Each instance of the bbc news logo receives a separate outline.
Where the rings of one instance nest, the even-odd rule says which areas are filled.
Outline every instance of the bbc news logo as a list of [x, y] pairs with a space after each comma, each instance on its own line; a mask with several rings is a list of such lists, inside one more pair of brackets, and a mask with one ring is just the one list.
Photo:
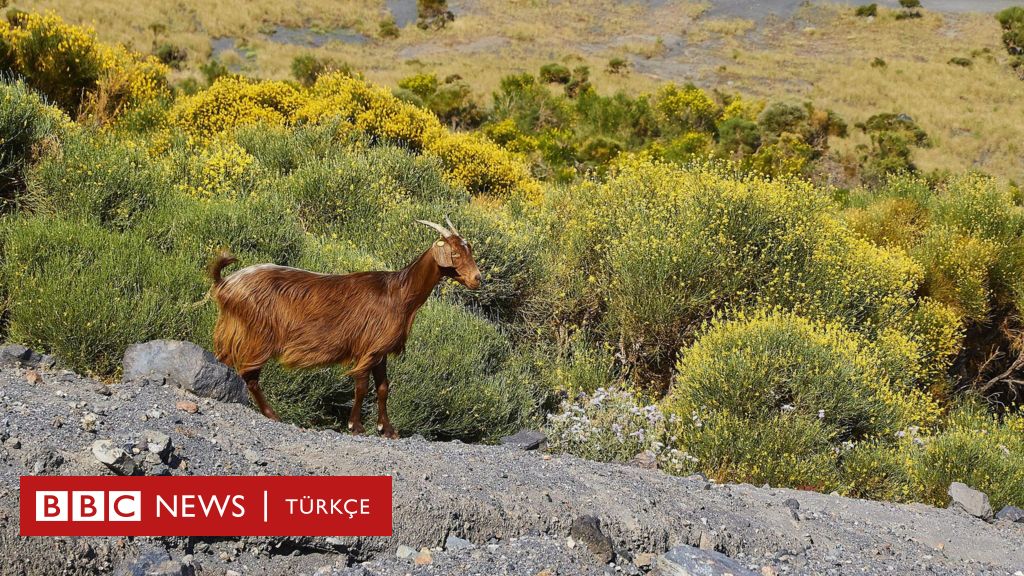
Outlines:
[[27, 476], [20, 480], [20, 533], [24, 536], [390, 536], [392, 532], [392, 479], [386, 476], [259, 476], [135, 477]]
[[141, 491], [112, 491], [108, 492], [92, 490], [88, 491], [36, 491], [35, 521], [40, 522], [65, 522], [69, 520], [76, 522], [131, 521], [141, 521]]

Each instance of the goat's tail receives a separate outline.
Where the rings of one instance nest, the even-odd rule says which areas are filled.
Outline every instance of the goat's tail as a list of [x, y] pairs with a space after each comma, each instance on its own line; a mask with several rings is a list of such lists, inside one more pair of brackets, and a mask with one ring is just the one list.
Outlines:
[[219, 249], [207, 266], [207, 272], [215, 288], [222, 284], [223, 280], [221, 273], [224, 268], [233, 263], [237, 262], [237, 258], [232, 255], [227, 249]]

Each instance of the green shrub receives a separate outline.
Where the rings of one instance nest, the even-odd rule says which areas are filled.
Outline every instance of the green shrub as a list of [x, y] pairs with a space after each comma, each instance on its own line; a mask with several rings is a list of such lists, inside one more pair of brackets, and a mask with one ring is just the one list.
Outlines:
[[175, 193], [159, 206], [143, 215], [136, 229], [153, 246], [201, 271], [216, 249], [226, 247], [239, 258], [243, 265], [267, 262], [290, 266], [299, 259], [305, 242], [304, 234], [291, 203], [274, 195], [255, 196], [242, 200], [219, 199], [203, 200]]
[[360, 142], [358, 134], [344, 128], [341, 119], [333, 119], [314, 124], [306, 124], [295, 127], [256, 125], [244, 125], [234, 131], [233, 138], [247, 153], [253, 156], [264, 170], [277, 175], [287, 175], [304, 163], [315, 164], [337, 155], [349, 154], [354, 146]]
[[226, 65], [219, 60], [215, 59], [211, 59], [205, 63], [201, 64], [199, 68], [208, 86], [212, 86], [217, 79], [231, 75]]
[[565, 85], [565, 95], [569, 98], [575, 98], [592, 90], [592, 86], [589, 79], [590, 75], [589, 67], [580, 65], [574, 68], [570, 79]]
[[855, 15], [859, 17], [873, 17], [877, 16], [877, 8], [878, 8], [876, 3], [872, 3], [866, 5], [858, 6], [855, 11]]
[[473, 441], [492, 441], [534, 423], [543, 400], [531, 375], [509, 359], [510, 344], [494, 325], [458, 307], [443, 302], [431, 301], [419, 311], [403, 355], [389, 362], [389, 373], [392, 383], [388, 412], [396, 427], [404, 434], [418, 433], [429, 439]]
[[717, 310], [762, 303], [799, 311], [814, 318], [837, 319], [854, 328], [899, 322], [914, 305], [913, 298], [923, 272], [900, 252], [885, 252], [851, 236], [832, 215], [830, 201], [803, 183], [757, 179], [736, 180], [715, 171], [699, 168], [686, 170], [647, 160], [626, 161], [612, 178], [602, 184], [586, 183], [549, 193], [545, 213], [553, 215], [546, 230], [560, 257], [550, 275], [561, 280], [551, 287], [549, 319], [573, 326], [592, 325], [606, 342], [615, 344], [626, 366], [655, 368], [662, 374], [674, 363], [674, 354], [692, 335], [694, 329]]
[[70, 120], [58, 109], [48, 106], [37, 93], [28, 88], [23, 81], [19, 80], [11, 83], [5, 82], [0, 86], [0, 212], [6, 208], [5, 204], [14, 201], [24, 186], [25, 169], [39, 154], [46, 143], [57, 139], [69, 129]]
[[948, 62], [950, 65], [954, 65], [966, 68], [969, 68], [973, 66], [973, 62], [970, 58], [960, 57], [953, 57]]
[[887, 68], [887, 62], [883, 58], [879, 57], [874, 57], [871, 62], [871, 68]]
[[996, 17], [1000, 24], [1003, 30], [1002, 40], [1009, 54], [1015, 56], [1024, 55], [1024, 7], [1018, 6], [1008, 8], [998, 13]]
[[1002, 422], [979, 407], [965, 406], [951, 415], [947, 429], [932, 438], [924, 439], [923, 446], [914, 448], [912, 475], [916, 484], [919, 500], [937, 505], [946, 505], [949, 501], [947, 490], [951, 482], [962, 482], [987, 494], [993, 507], [998, 510], [1005, 505], [1021, 506], [1024, 502], [1024, 415], [1019, 413], [1007, 415]]
[[3, 231], [3, 280], [9, 291], [9, 338], [52, 353], [70, 368], [83, 373], [111, 376], [117, 372], [125, 349], [132, 344], [158, 338], [201, 338], [203, 312], [191, 304], [201, 300], [208, 287], [201, 271], [179, 258], [162, 254], [152, 247], [140, 235], [111, 232], [91, 223], [43, 217], [14, 220]]
[[338, 72], [350, 76], [354, 74], [351, 66], [346, 63], [339, 63], [329, 58], [321, 58], [311, 54], [303, 54], [293, 58], [291, 65], [291, 70], [293, 77], [303, 85], [308, 87], [313, 85], [319, 77], [325, 74], [333, 72]]
[[720, 114], [718, 107], [704, 91], [691, 84], [680, 86], [673, 84], [667, 84], [659, 90], [654, 99], [655, 110], [659, 113], [661, 125], [671, 133], [704, 132], [710, 132], [714, 130], [716, 120]]
[[453, 187], [444, 180], [437, 160], [415, 156], [400, 148], [376, 147], [363, 152], [339, 155], [322, 162], [304, 164], [278, 183], [281, 192], [297, 204], [300, 217], [311, 231], [358, 240], [359, 245], [392, 267], [404, 266], [426, 249], [426, 229], [412, 222], [416, 219], [442, 220], [445, 212], [452, 212], [469, 199], [464, 189]]
[[720, 482], [742, 482], [758, 485], [765, 484], [826, 492], [838, 487], [833, 438], [818, 419], [788, 414], [780, 414], [768, 420], [753, 421], [724, 412], [717, 412], [709, 415], [680, 415], [675, 421], [676, 425], [669, 436], [669, 445], [674, 448], [661, 459], [663, 469], [672, 474], [685, 475], [700, 471]]
[[921, 0], [899, 0], [900, 6], [905, 9], [912, 9], [921, 7]]
[[390, 17], [382, 20], [378, 23], [378, 37], [388, 39], [398, 38], [400, 35], [400, 29], [397, 25], [394, 19]]
[[555, 63], [549, 63], [544, 65], [540, 68], [539, 75], [540, 80], [547, 83], [568, 84], [572, 78], [572, 72], [566, 66]]
[[789, 314], [759, 313], [736, 320], [714, 320], [689, 348], [683, 350], [678, 363], [674, 385], [666, 401], [666, 409], [683, 418], [692, 414], [721, 413], [753, 421], [772, 421], [782, 413], [808, 420], [818, 419], [821, 429], [834, 443], [890, 435], [910, 425], [928, 425], [933, 423], [938, 408], [921, 396], [894, 386], [870, 344], [860, 336], [836, 325], [816, 324]]
[[134, 225], [144, 211], [157, 205], [169, 192], [171, 185], [164, 167], [150, 158], [145, 150], [131, 142], [115, 137], [82, 132], [63, 141], [59, 153], [48, 156], [30, 172], [28, 201], [34, 210], [46, 212], [72, 219], [85, 219], [110, 228], [124, 229]]
[[154, 54], [157, 58], [161, 62], [176, 69], [180, 69], [182, 64], [187, 60], [188, 54], [185, 48], [169, 43], [162, 43], [154, 50]]
[[623, 74], [629, 72], [630, 64], [625, 58], [616, 57], [609, 60], [606, 70], [610, 74]]

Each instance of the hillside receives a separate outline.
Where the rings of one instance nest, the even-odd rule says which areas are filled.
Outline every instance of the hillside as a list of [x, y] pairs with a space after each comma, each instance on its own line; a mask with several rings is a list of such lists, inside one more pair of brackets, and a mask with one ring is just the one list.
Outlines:
[[[909, 113], [935, 141], [933, 146], [917, 154], [922, 169], [959, 171], [976, 168], [1006, 179], [1024, 180], [1020, 143], [1024, 141], [1024, 85], [1009, 67], [994, 12], [1015, 4], [1011, 1], [963, 2], [925, 1], [922, 18], [898, 20], [897, 2], [882, 2], [878, 18], [857, 18], [850, 3], [771, 1], [755, 4], [715, 0], [539, 2], [449, 1], [454, 20], [440, 29], [417, 29], [415, 1], [353, 0], [339, 3], [304, 0], [286, 6], [271, 2], [214, 2], [187, 0], [172, 5], [141, 3], [112, 10], [106, 0], [43, 0], [21, 8], [53, 11], [72, 22], [92, 25], [106, 42], [123, 42], [143, 53], [180, 48], [182, 60], [171, 77], [201, 79], [200, 67], [219, 61], [233, 71], [260, 78], [290, 79], [293, 59], [306, 54], [348, 65], [380, 84], [395, 88], [401, 79], [424, 72], [465, 78], [478, 101], [487, 102], [505, 75], [533, 71], [550, 62], [589, 67], [594, 84], [603, 94], [652, 92], [665, 82], [692, 82], [709, 91], [716, 89], [762, 99], [806, 100], [837, 112], [852, 125], [880, 112]], [[855, 131], [835, 145], [849, 154], [870, 139]], [[381, 36], [379, 23], [395, 18], [400, 30], [395, 37]], [[627, 66], [625, 73], [608, 65], [617, 58]], [[956, 57], [972, 62], [968, 68], [950, 64]]]
[[[698, 477], [678, 478], [656, 471], [521, 450], [505, 446], [477, 446], [409, 438], [396, 441], [308, 430], [266, 420], [249, 407], [199, 398], [163, 384], [134, 382], [105, 384], [59, 369], [38, 371], [41, 381], [28, 382], [24, 367], [0, 366], [0, 404], [5, 414], [0, 432], [6, 441], [0, 451], [0, 572], [7, 574], [141, 574], [231, 574], [342, 574], [346, 575], [443, 574], [605, 574], [619, 571], [599, 561], [583, 542], [568, 546], [571, 524], [582, 515], [597, 515], [624, 573], [647, 572], [647, 563], [673, 546], [687, 544], [720, 550], [756, 572], [836, 574], [1010, 574], [1024, 569], [1024, 524], [986, 523], [962, 512], [917, 505], [894, 505], [784, 489], [710, 483]], [[171, 468], [144, 460], [147, 472], [180, 475], [229, 474], [386, 474], [394, 477], [394, 538], [380, 538], [22, 538], [17, 535], [17, 482], [21, 474], [112, 474], [89, 450], [95, 440], [110, 439], [117, 445], [136, 445], [146, 429], [168, 434], [178, 463]], [[470, 541], [472, 548], [432, 552], [432, 563], [418, 566], [395, 555], [399, 546], [441, 548], [451, 535]], [[195, 414], [174, 407], [180, 399], [198, 403]], [[82, 424], [85, 415], [93, 414], [94, 423]]]

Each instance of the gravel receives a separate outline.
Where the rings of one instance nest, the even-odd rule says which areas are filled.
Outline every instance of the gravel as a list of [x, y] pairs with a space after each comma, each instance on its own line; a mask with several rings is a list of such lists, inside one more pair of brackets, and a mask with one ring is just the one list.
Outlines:
[[[417, 437], [390, 441], [373, 436], [355, 437], [333, 431], [314, 431], [268, 420], [246, 405], [197, 397], [177, 387], [148, 381], [107, 385], [64, 371], [40, 368], [41, 382], [29, 384], [22, 366], [1, 366], [0, 375], [0, 507], [0, 574], [50, 574], [145, 573], [154, 569], [174, 574], [295, 574], [396, 575], [413, 574], [551, 575], [646, 574], [670, 548], [686, 545], [719, 552], [758, 574], [1024, 574], [1024, 524], [1004, 521], [987, 522], [959, 510], [856, 500], [810, 492], [713, 483], [700, 476], [683, 478], [633, 466], [604, 464], [522, 448], [429, 442]], [[18, 477], [26, 474], [109, 475], [116, 473], [94, 455], [93, 445], [100, 440], [104, 459], [135, 467], [134, 473], [183, 475], [282, 474], [391, 475], [394, 479], [394, 536], [390, 538], [24, 538], [18, 536]], [[573, 526], [582, 524], [597, 528], [612, 546], [612, 562], [569, 536]], [[98, 416], [87, 431], [78, 425], [89, 412]], [[197, 410], [174, 409], [181, 401], [191, 403]], [[400, 545], [413, 553], [399, 558]]]

